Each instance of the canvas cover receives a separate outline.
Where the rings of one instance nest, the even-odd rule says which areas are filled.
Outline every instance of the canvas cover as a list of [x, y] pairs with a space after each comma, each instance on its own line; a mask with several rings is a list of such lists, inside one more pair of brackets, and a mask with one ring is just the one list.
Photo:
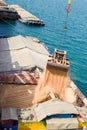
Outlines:
[[33, 41], [33, 39], [29, 41], [29, 38], [28, 40], [25, 38], [19, 35], [19, 36], [12, 37], [8, 38], [1, 38], [0, 41], [0, 72], [6, 72], [8, 71], [13, 72], [11, 71], [25, 70], [30, 69], [36, 66], [42, 69], [44, 69], [44, 68], [46, 65], [48, 57], [49, 54], [47, 50], [41, 43], [37, 43]]
[[60, 101], [56, 100], [51, 100], [44, 102], [37, 105], [36, 106], [34, 109], [35, 112], [37, 117], [38, 121], [40, 121], [47, 117], [48, 116], [58, 114], [78, 114], [78, 112], [74, 105], [69, 103], [65, 102], [58, 100]]
[[56, 118], [52, 119], [46, 120], [47, 125], [46, 130], [66, 130], [70, 129], [69, 130], [71, 129], [76, 130], [74, 129], [78, 129], [78, 122], [76, 118], [67, 118], [63, 119], [65, 118], [57, 119], [59, 118]]

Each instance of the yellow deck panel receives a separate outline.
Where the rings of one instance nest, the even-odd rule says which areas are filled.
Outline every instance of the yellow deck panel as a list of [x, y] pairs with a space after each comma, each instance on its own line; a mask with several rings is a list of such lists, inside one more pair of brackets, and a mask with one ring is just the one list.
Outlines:
[[18, 125], [18, 130], [46, 130], [46, 123], [44, 122], [31, 122], [33, 123], [29, 122], [29, 123], [20, 122]]

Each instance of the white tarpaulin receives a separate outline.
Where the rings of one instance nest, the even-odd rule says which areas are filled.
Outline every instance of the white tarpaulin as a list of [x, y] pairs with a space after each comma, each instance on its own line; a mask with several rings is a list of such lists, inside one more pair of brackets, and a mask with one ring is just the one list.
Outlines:
[[20, 36], [17, 36], [9, 38], [1, 38], [0, 41], [0, 72], [14, 71], [19, 70], [24, 70], [32, 68], [37, 66], [38, 67], [42, 69], [44, 69], [44, 68], [46, 65], [48, 57], [49, 54], [47, 50], [43, 45], [44, 44], [34, 42], [32, 38], [32, 40], [27, 39], [19, 35]]
[[66, 130], [70, 129], [69, 130], [71, 129], [76, 130], [74, 129], [78, 129], [78, 120], [75, 118], [64, 118], [66, 119], [62, 118], [58, 119], [60, 118], [54, 118], [52, 119], [46, 120], [47, 125], [46, 130]]
[[56, 100], [50, 100], [39, 104], [34, 108], [38, 121], [40, 121], [47, 117], [48, 116], [54, 115], [57, 114], [78, 114], [78, 112], [74, 105], [69, 103], [65, 102], [58, 100], [60, 101]]

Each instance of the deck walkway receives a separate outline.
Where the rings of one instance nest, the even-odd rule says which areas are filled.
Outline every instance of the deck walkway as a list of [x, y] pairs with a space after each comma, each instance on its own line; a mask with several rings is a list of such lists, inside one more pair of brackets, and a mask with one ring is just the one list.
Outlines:
[[17, 11], [19, 16], [20, 16], [19, 21], [25, 24], [28, 24], [31, 25], [29, 24], [34, 25], [41, 25], [41, 26], [45, 25], [42, 20], [41, 20], [27, 11], [20, 7], [21, 6], [15, 5], [9, 5], [9, 8], [13, 8]]

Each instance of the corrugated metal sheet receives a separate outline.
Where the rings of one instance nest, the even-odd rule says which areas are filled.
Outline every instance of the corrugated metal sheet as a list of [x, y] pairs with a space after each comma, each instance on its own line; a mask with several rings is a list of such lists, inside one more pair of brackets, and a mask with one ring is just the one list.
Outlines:
[[48, 53], [49, 54], [45, 47], [42, 44], [34, 42], [33, 39], [29, 41], [29, 38], [28, 40], [25, 38], [21, 36], [15, 36], [17, 37], [5, 38], [1, 38], [0, 41], [0, 72], [12, 71], [17, 70], [25, 70], [36, 66], [42, 68], [40, 69], [44, 69], [44, 68], [46, 65], [48, 57]]
[[48, 116], [58, 114], [78, 114], [78, 112], [76, 108], [75, 109], [74, 105], [66, 102], [55, 100], [50, 100], [48, 101], [47, 101], [36, 106], [34, 109], [35, 110], [38, 121], [41, 121], [42, 120]]

